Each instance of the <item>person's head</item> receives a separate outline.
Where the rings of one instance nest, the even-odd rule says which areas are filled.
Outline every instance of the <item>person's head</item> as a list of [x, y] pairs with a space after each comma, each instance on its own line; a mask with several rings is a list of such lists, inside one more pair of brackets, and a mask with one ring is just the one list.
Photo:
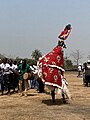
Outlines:
[[17, 61], [15, 59], [13, 63], [15, 64], [13, 65], [17, 65]]
[[22, 63], [25, 64], [26, 64], [26, 60], [24, 59]]
[[83, 64], [79, 63], [79, 67], [80, 66]]
[[87, 63], [90, 64], [90, 60], [88, 60]]
[[6, 64], [8, 60], [7, 58], [3, 58], [3, 63]]
[[71, 28], [71, 25], [69, 23], [65, 28], [68, 30], [72, 29]]
[[22, 68], [25, 69], [26, 65], [26, 60], [24, 59], [22, 63]]
[[12, 58], [11, 60], [10, 58], [9, 61], [10, 66], [12, 66], [13, 62]]
[[86, 62], [83, 64], [84, 68], [88, 67], [87, 66], [87, 63]]

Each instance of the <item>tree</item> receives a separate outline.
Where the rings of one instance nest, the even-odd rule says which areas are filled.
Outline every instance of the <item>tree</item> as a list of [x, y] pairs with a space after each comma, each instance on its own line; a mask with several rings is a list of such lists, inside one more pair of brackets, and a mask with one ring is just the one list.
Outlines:
[[71, 60], [67, 59], [66, 58], [64, 64], [65, 62], [64, 66], [65, 64], [65, 69], [68, 70], [72, 70], [73, 68], [73, 64]]
[[35, 60], [27, 58], [21, 58], [17, 57], [13, 60], [17, 61], [18, 64], [21, 60], [26, 60], [26, 62], [30, 65], [34, 65], [32, 64], [36, 65], [37, 62]]
[[80, 51], [81, 50], [76, 50], [74, 53], [73, 50], [71, 55], [74, 59], [74, 63], [75, 61], [77, 66], [78, 66], [80, 58], [81, 59], [82, 59], [82, 55]]
[[33, 50], [31, 55], [34, 60], [38, 61], [39, 59], [40, 56], [41, 58], [42, 54], [40, 51], [41, 50], [35, 49], [34, 52]]

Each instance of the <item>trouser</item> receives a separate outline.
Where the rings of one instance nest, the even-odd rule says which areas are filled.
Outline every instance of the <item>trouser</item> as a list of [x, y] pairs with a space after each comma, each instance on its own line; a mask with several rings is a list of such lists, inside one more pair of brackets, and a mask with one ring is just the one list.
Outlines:
[[19, 88], [21, 94], [22, 92], [22, 87], [23, 81], [21, 80], [19, 80]]
[[5, 88], [3, 89], [8, 89], [8, 93], [10, 93], [10, 88], [11, 86], [10, 85], [9, 74], [4, 74], [6, 75], [3, 75], [4, 82], [4, 86]]
[[19, 85], [18, 87], [19, 83], [18, 77], [15, 73], [14, 76], [13, 83], [13, 87], [15, 92], [15, 89], [17, 86], [19, 91]]
[[39, 91], [40, 93], [44, 93], [44, 84], [40, 78], [38, 81], [39, 87]]
[[10, 87], [11, 88], [14, 90], [15, 90], [15, 86], [14, 85], [15, 81], [14, 80], [14, 74], [12, 73], [9, 74]]
[[52, 90], [51, 91], [52, 101], [54, 104], [55, 100], [55, 88], [54, 86]]
[[4, 82], [3, 75], [1, 75], [0, 78], [1, 89], [2, 95], [4, 91]]
[[28, 86], [28, 80], [24, 80], [23, 82], [23, 80], [19, 80], [19, 89], [21, 94], [23, 91], [23, 83], [24, 81], [24, 86], [25, 94], [27, 94]]
[[28, 80], [24, 80], [25, 90], [25, 94], [27, 94], [28, 86], [29, 88]]

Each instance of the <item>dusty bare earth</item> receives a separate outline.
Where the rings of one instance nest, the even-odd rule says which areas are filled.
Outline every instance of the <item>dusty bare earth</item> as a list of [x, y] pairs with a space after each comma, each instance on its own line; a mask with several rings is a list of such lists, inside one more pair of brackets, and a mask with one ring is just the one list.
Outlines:
[[0, 96], [0, 120], [90, 120], [90, 87], [84, 87], [82, 84], [82, 78], [77, 78], [77, 73], [75, 73], [69, 72], [71, 73], [66, 73], [66, 77], [69, 83], [69, 89], [72, 96], [72, 102], [67, 104], [63, 104], [62, 101], [61, 97], [60, 95], [56, 95], [56, 102], [54, 105], [51, 100], [51, 96], [49, 94], [43, 93], [36, 93], [38, 92], [34, 89], [30, 89], [28, 92], [28, 96], [26, 97], [21, 97], [17, 94], [19, 93], [15, 93], [9, 96], [5, 95], [4, 96]]

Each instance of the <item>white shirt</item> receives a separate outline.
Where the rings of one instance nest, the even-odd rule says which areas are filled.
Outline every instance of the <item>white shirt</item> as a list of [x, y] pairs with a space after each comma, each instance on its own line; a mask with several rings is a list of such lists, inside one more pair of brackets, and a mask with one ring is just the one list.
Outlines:
[[78, 66], [78, 71], [82, 71], [82, 70], [81, 66]]
[[6, 64], [2, 63], [1, 65], [1, 69], [5, 70], [4, 71], [3, 75], [4, 74], [9, 74], [10, 65], [7, 63]]
[[0, 65], [0, 77], [3, 73], [3, 71], [1, 67], [2, 66], [2, 62]]
[[16, 65], [14, 65], [14, 70], [16, 70], [18, 66]]
[[[15, 65], [13, 63], [12, 66], [9, 67], [14, 70], [15, 70]], [[11, 73], [13, 73], [13, 71], [11, 70], [8, 71]]]

